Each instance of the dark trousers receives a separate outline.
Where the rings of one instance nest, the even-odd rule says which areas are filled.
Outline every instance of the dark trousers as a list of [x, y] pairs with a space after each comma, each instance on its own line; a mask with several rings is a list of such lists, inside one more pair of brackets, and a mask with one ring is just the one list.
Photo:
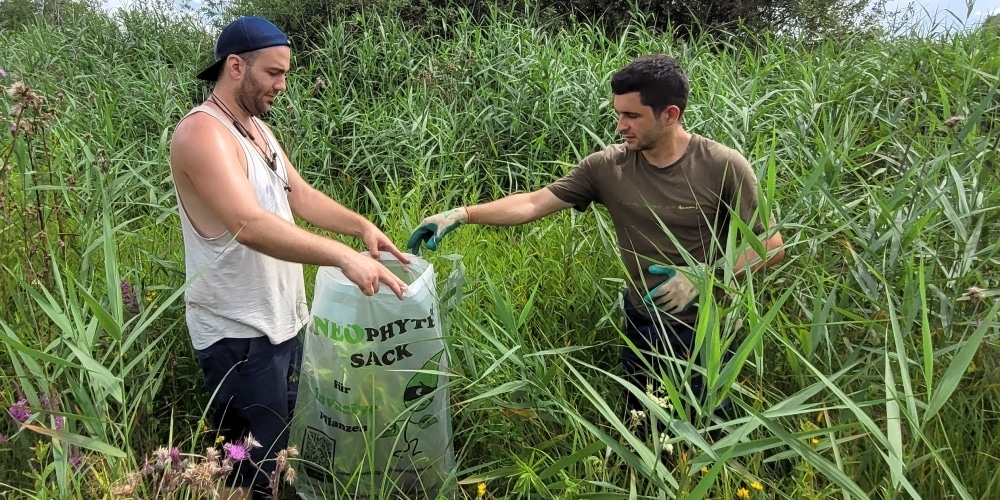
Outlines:
[[271, 344], [267, 337], [250, 338], [224, 339], [196, 353], [205, 378], [205, 386], [211, 398], [210, 406], [213, 423], [218, 432], [228, 443], [240, 443], [250, 433], [262, 446], [251, 451], [250, 458], [259, 468], [248, 462], [236, 463], [232, 474], [227, 481], [229, 486], [250, 487], [260, 492], [268, 491], [268, 477], [275, 468], [274, 458], [277, 452], [287, 447], [288, 430], [297, 395], [299, 370], [303, 345], [297, 336], [277, 345]]
[[[620, 351], [620, 360], [625, 378], [642, 392], [646, 392], [648, 386], [652, 386], [654, 393], [662, 387], [661, 377], [670, 375], [674, 384], [682, 394], [685, 394], [684, 380], [678, 380], [685, 369], [676, 361], [662, 358], [675, 358], [701, 364], [699, 358], [691, 355], [695, 347], [696, 332], [690, 325], [668, 321], [663, 318], [655, 320], [640, 312], [626, 297], [624, 301], [625, 323], [623, 329], [627, 338], [640, 352], [636, 352], [629, 346], [623, 346]], [[692, 393], [702, 405], [705, 399], [704, 377], [697, 371], [691, 369], [688, 383]], [[630, 391], [626, 391], [627, 396], [625, 411], [627, 417], [630, 410], [644, 410], [642, 403]], [[726, 398], [714, 412], [721, 416], [730, 403]], [[732, 351], [727, 349], [723, 357], [724, 361], [728, 361], [732, 355]], [[686, 410], [693, 416], [694, 404]]]

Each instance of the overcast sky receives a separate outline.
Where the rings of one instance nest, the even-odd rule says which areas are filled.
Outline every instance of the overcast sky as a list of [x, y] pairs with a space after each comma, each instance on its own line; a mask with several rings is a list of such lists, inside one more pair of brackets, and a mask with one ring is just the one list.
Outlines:
[[[962, 26], [974, 26], [980, 23], [989, 15], [1000, 13], [1000, 0], [969, 0], [974, 2], [971, 12], [965, 0], [888, 0], [887, 8], [891, 9], [904, 8], [910, 3], [914, 3], [918, 10], [925, 9], [929, 12], [931, 16], [936, 16], [939, 25], [951, 27]], [[104, 0], [105, 9], [111, 11], [123, 5], [129, 4], [132, 0]], [[191, 0], [187, 3], [197, 6], [201, 4], [201, 0]], [[177, 5], [181, 4], [183, 0], [174, 0]]]
[[[963, 24], [967, 26], [974, 26], [980, 23], [989, 15], [1000, 13], [1000, 0], [975, 0], [974, 4], [970, 10], [965, 0], [913, 0], [918, 10], [922, 8], [927, 10], [931, 15], [937, 14], [937, 20], [951, 24]], [[889, 0], [887, 5], [888, 9], [905, 8], [911, 0]], [[957, 19], [950, 14], [945, 11], [950, 11]]]

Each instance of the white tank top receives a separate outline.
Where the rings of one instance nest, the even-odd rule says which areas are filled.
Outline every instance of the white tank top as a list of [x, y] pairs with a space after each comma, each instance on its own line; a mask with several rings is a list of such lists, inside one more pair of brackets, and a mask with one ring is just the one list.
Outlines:
[[[277, 259], [251, 249], [237, 242], [230, 232], [209, 238], [202, 237], [195, 229], [185, 210], [179, 192], [177, 195], [184, 243], [186, 274], [189, 285], [185, 292], [186, 320], [194, 349], [204, 349], [224, 338], [243, 338], [267, 336], [272, 344], [276, 344], [294, 337], [308, 319], [302, 265]], [[203, 105], [191, 110], [188, 115], [201, 111], [218, 119], [233, 135], [243, 149], [248, 165], [248, 179], [256, 194], [258, 202], [265, 209], [294, 224], [294, 220], [282, 179], [287, 179], [287, 169], [280, 153], [276, 162], [276, 172], [271, 170], [251, 143], [237, 132], [230, 121], [211, 108]], [[272, 151], [279, 151], [275, 140], [266, 132], [264, 137]]]

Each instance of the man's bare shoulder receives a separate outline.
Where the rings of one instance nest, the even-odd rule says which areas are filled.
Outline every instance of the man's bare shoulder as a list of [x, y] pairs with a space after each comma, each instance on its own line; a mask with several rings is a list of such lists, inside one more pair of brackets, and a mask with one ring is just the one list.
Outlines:
[[179, 122], [172, 133], [171, 142], [179, 142], [183, 144], [190, 142], [197, 143], [210, 138], [220, 136], [225, 127], [215, 118], [204, 112], [195, 112], [187, 115]]
[[170, 151], [171, 163], [174, 168], [184, 169], [186, 165], [194, 163], [204, 163], [205, 160], [220, 154], [225, 155], [237, 145], [222, 123], [217, 119], [203, 112], [196, 112], [188, 115], [180, 121], [173, 131], [170, 142]]

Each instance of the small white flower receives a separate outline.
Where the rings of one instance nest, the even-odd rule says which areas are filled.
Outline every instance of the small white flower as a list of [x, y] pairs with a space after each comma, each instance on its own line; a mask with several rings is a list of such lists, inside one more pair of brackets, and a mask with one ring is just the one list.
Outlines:
[[670, 438], [668, 434], [664, 433], [660, 433], [660, 443], [662, 450], [668, 454], [672, 454], [674, 450], [673, 444], [668, 442]]
[[630, 409], [629, 426], [631, 429], [635, 429], [639, 427], [643, 422], [646, 416], [644, 411], [640, 410], [636, 410], [632, 409], [631, 411]]

